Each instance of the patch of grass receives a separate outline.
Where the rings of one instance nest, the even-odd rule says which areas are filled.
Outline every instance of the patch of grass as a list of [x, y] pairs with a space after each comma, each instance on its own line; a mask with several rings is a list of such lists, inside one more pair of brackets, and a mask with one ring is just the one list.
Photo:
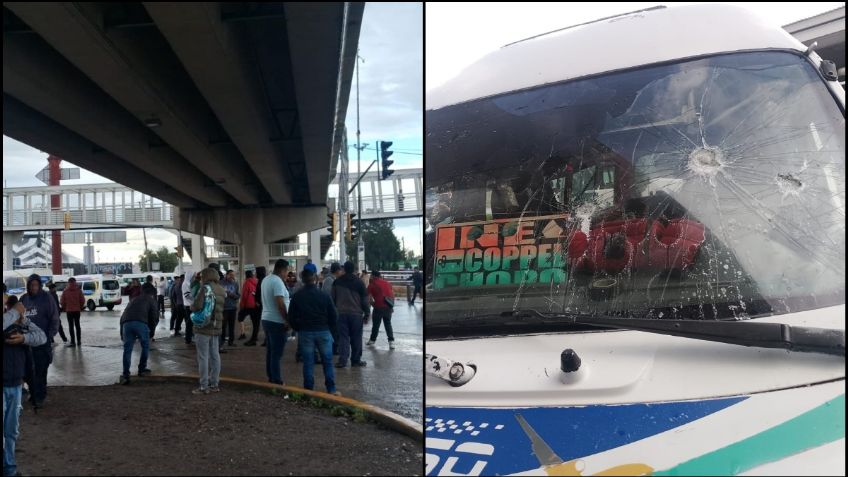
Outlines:
[[[343, 405], [338, 405], [328, 401], [313, 397], [309, 397], [303, 393], [293, 392], [288, 392], [284, 394], [290, 402], [305, 404], [317, 409], [327, 409], [332, 416], [349, 418], [358, 423], [364, 423], [370, 420], [367, 414], [362, 410], [354, 407]], [[273, 395], [281, 395], [283, 392], [275, 388], [271, 390]]]
[[292, 402], [299, 402], [303, 401], [305, 397], [302, 393], [292, 392], [288, 394], [289, 400]]
[[356, 408], [352, 408], [352, 416], [354, 421], [360, 423], [364, 423], [368, 421], [369, 420], [367, 415], [362, 409]]

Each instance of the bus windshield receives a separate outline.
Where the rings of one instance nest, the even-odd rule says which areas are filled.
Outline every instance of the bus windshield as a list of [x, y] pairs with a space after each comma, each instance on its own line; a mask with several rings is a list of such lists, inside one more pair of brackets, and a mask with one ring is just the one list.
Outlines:
[[517, 309], [662, 318], [724, 319], [786, 313], [844, 303], [845, 263], [845, 147], [843, 111], [807, 59], [785, 51], [724, 54], [545, 86], [427, 111], [426, 230], [428, 324], [461, 323], [462, 319]]

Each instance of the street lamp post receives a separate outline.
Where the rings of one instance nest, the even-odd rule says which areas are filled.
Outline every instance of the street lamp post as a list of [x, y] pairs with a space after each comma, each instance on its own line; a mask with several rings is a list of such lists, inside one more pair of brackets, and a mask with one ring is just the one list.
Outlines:
[[[356, 74], [356, 101], [357, 129], [356, 133], [357, 137], [357, 175], [359, 176], [361, 167], [360, 156], [361, 151], [364, 146], [360, 144], [360, 131], [359, 96], [359, 61], [361, 58], [364, 63], [364, 59], [359, 56], [357, 51]], [[357, 252], [355, 257], [357, 257], [355, 261], [362, 270], [363, 264], [358, 263], [359, 250], [362, 248], [362, 230], [361, 226], [362, 212], [362, 207], [361, 186], [357, 183], [358, 208], [357, 206], [358, 223]], [[339, 238], [344, 241], [344, 236]]]

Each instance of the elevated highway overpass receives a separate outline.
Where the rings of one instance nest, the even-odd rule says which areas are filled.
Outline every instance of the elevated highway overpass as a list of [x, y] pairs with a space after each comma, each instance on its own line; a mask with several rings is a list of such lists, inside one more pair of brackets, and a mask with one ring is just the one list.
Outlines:
[[[170, 3], [120, 2], [52, 3], [4, 2], [3, 89], [4, 134], [175, 207], [168, 216], [164, 204], [158, 217], [153, 207], [120, 218], [121, 222], [168, 220], [179, 229], [242, 245], [246, 262], [267, 263], [268, 244], [325, 226], [329, 185], [336, 174], [364, 3]], [[45, 219], [58, 209], [52, 206]]]

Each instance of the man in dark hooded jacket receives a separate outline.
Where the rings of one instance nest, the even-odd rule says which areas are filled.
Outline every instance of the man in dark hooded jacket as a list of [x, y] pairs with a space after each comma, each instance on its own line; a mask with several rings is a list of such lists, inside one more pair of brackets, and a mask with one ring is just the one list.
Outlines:
[[20, 300], [26, 309], [25, 314], [28, 319], [42, 330], [46, 335], [48, 342], [39, 346], [32, 347], [34, 366], [34, 373], [30, 384], [31, 392], [31, 401], [35, 409], [42, 407], [47, 394], [47, 377], [49, 365], [52, 363], [53, 353], [49, 340], [57, 334], [59, 326], [59, 311], [56, 302], [47, 292], [42, 289], [42, 283], [39, 275], [33, 274], [27, 279], [27, 293], [22, 296]]
[[[58, 333], [65, 344], [68, 340], [63, 328], [61, 320], [61, 316], [62, 308], [60, 304], [60, 300], [56, 291], [56, 285], [50, 280], [45, 285], [49, 294], [53, 297], [57, 305], [57, 309], [59, 310], [59, 326]], [[50, 343], [53, 344], [53, 339], [49, 339]]]
[[120, 321], [120, 337], [124, 344], [123, 363], [123, 372], [118, 383], [126, 385], [130, 383], [130, 373], [131, 358], [136, 338], [141, 344], [142, 350], [138, 368], [138, 376], [145, 376], [151, 373], [147, 366], [149, 351], [149, 338], [150, 332], [158, 323], [158, 312], [155, 293], [146, 292], [132, 299], [123, 311]]
[[[153, 284], [153, 275], [147, 275], [145, 284], [142, 287], [142, 296], [152, 296], [155, 302], [157, 294], [157, 288]], [[149, 338], [150, 342], [155, 342], [155, 338], [154, 338], [156, 327], [159, 323], [157, 322], [150, 324], [149, 329]]]
[[354, 275], [354, 264], [349, 261], [344, 263], [343, 267], [345, 274], [335, 280], [332, 287], [331, 295], [338, 312], [338, 327], [340, 343], [338, 347], [339, 351], [339, 360], [335, 367], [342, 368], [347, 367], [350, 358], [350, 364], [355, 367], [364, 367], [367, 363], [361, 359], [362, 352], [363, 322], [370, 314], [367, 291], [362, 280]]

